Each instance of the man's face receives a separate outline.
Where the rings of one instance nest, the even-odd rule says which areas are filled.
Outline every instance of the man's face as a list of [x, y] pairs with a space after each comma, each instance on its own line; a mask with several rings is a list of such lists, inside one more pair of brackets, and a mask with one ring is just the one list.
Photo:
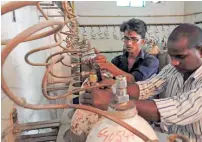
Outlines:
[[168, 41], [168, 52], [171, 58], [171, 63], [179, 72], [184, 73], [190, 73], [194, 71], [202, 64], [202, 60], [201, 55], [202, 55], [198, 50], [193, 47], [188, 48], [188, 40], [186, 38], [182, 38], [178, 41], [174, 42]]
[[123, 40], [125, 48], [126, 51], [130, 53], [134, 52], [139, 51], [140, 46], [143, 44], [144, 44], [144, 40], [140, 38], [142, 37], [139, 35], [134, 31], [125, 31], [124, 34], [124, 36], [122, 40]]

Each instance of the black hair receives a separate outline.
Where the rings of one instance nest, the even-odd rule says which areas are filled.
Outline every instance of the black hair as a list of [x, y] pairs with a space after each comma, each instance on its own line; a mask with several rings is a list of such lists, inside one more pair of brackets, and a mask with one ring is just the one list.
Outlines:
[[185, 23], [187, 24], [182, 24], [178, 26], [173, 30], [168, 39], [168, 42], [172, 41], [173, 42], [179, 41], [179, 40], [183, 38], [187, 38], [188, 42], [188, 43], [187, 47], [190, 48], [195, 48], [201, 51], [202, 53], [202, 29], [199, 27], [193, 24], [191, 24]]
[[142, 39], [145, 39], [145, 36], [147, 31], [147, 27], [146, 23], [141, 20], [133, 18], [133, 19], [128, 20], [130, 21], [123, 22], [121, 26], [120, 25], [120, 30], [121, 32], [130, 31], [134, 31], [139, 35], [141, 35]]

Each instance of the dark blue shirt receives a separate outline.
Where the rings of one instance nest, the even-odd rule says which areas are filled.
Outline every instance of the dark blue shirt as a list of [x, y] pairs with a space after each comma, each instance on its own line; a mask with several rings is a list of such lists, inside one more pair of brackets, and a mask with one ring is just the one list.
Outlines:
[[145, 51], [141, 50], [134, 63], [133, 66], [129, 72], [128, 67], [128, 52], [124, 52], [123, 54], [118, 56], [114, 58], [113, 58], [111, 62], [120, 69], [124, 71], [125, 72], [129, 73], [133, 75], [135, 79], [135, 81], [142, 81], [147, 79], [151, 77], [152, 75], [158, 73], [159, 61], [155, 56], [147, 54]]

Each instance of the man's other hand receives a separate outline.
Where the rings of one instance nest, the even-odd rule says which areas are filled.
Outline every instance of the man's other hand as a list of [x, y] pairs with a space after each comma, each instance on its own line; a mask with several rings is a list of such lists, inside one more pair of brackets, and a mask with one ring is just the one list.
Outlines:
[[95, 107], [103, 110], [107, 110], [108, 108], [108, 104], [109, 106], [112, 96], [112, 94], [111, 89], [106, 89], [106, 90], [95, 88], [97, 89], [92, 89], [92, 91], [90, 92], [88, 92], [81, 94], [80, 99], [80, 103], [87, 105], [91, 105]]

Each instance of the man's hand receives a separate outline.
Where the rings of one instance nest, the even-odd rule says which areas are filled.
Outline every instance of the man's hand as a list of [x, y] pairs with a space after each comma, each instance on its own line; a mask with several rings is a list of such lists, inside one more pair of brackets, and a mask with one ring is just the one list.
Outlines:
[[110, 72], [111, 72], [111, 73], [116, 75], [117, 73], [120, 69], [119, 69], [113, 64], [107, 61], [108, 62], [101, 62], [97, 64], [99, 65], [101, 69], [106, 70]]
[[91, 56], [88, 57], [88, 58], [83, 61], [86, 63], [103, 63], [107, 62], [107, 60], [105, 56], [99, 53], [101, 52], [99, 51], [98, 50], [94, 48], [94, 52], [95, 54]]
[[108, 62], [105, 56], [101, 54], [97, 55], [95, 58], [95, 62], [99, 64], [100, 63], [104, 63]]
[[113, 84], [111, 85], [115, 84], [116, 80], [112, 79], [104, 79], [100, 82], [98, 83], [101, 84]]
[[131, 84], [135, 82], [135, 79], [133, 75], [129, 73], [125, 72], [117, 67], [113, 64], [109, 62], [105, 62], [107, 63], [101, 63], [97, 64], [99, 65], [101, 69], [109, 71], [109, 72], [114, 75], [113, 76], [117, 77], [115, 76], [121, 75], [126, 76], [127, 80], [128, 83]]
[[100, 89], [95, 88], [97, 89], [92, 89], [92, 91], [91, 92], [83, 93], [80, 97], [80, 101], [82, 104], [91, 105], [95, 107], [103, 110], [107, 110], [108, 108], [108, 104], [109, 106], [112, 96], [112, 94], [111, 89], [104, 90]]

